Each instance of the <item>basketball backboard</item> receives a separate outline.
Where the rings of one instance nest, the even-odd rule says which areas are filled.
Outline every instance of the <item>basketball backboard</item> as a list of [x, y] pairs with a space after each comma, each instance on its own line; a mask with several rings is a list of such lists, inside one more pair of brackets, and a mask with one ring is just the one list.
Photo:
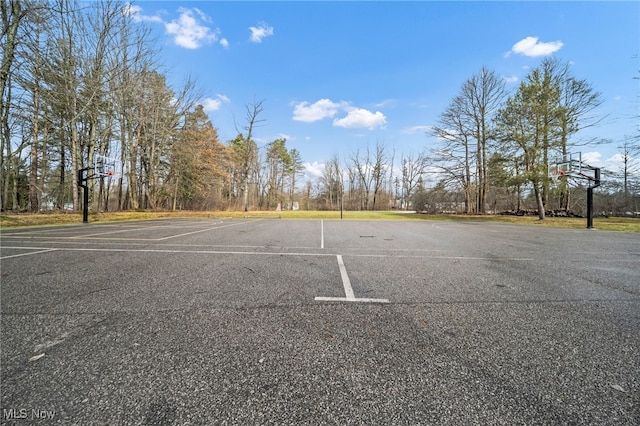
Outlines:
[[94, 155], [94, 177], [111, 177], [116, 175], [121, 172], [121, 164], [120, 160], [100, 155]]
[[600, 168], [593, 167], [583, 162], [581, 152], [569, 153], [557, 158], [549, 165], [549, 176], [554, 179], [565, 178], [579, 179], [588, 181], [588, 186], [592, 187], [596, 187], [600, 185]]

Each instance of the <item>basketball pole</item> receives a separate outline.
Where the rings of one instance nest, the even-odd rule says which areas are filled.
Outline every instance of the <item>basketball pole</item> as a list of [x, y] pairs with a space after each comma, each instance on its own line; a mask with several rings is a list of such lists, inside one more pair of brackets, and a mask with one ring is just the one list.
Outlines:
[[601, 185], [600, 174], [600, 168], [594, 167], [590, 167], [594, 172], [594, 176], [593, 180], [590, 180], [587, 190], [587, 229], [593, 229], [593, 189]]
[[594, 187], [590, 186], [587, 189], [587, 229], [592, 229], [593, 227], [593, 188]]
[[87, 182], [88, 178], [86, 174], [90, 168], [83, 168], [78, 171], [78, 186], [83, 187], [83, 223], [88, 223], [89, 194], [89, 190]]
[[[577, 160], [576, 155], [572, 154], [564, 155], [561, 161], [556, 159], [555, 167], [551, 172], [552, 174], [567, 178], [578, 179], [587, 181], [587, 229], [593, 229], [593, 218], [594, 214], [593, 203], [594, 203], [593, 190], [601, 185], [601, 169], [598, 167], [594, 167], [582, 162], [582, 158], [581, 153], [577, 153]], [[594, 176], [590, 176], [587, 171], [592, 171]]]

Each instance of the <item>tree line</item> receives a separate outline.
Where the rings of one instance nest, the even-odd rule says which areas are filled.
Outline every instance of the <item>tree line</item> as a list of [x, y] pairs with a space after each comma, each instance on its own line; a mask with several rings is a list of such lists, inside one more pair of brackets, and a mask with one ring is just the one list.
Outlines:
[[[581, 197], [572, 197], [581, 187], [548, 178], [551, 159], [580, 148], [575, 136], [584, 128], [597, 126], [602, 118], [596, 112], [603, 99], [587, 81], [573, 76], [569, 64], [547, 58], [525, 78], [514, 93], [509, 93], [502, 78], [485, 67], [466, 81], [441, 115], [430, 134], [436, 142], [415, 153], [399, 153], [379, 141], [375, 146], [358, 147], [343, 158], [331, 157], [318, 180], [302, 181], [303, 161], [297, 149], [289, 149], [284, 138], [258, 146], [255, 135], [264, 119], [263, 100], [247, 104], [243, 123], [234, 139], [222, 142], [199, 101], [202, 97], [195, 83], [187, 79], [180, 87], [169, 86], [148, 27], [133, 20], [126, 3], [115, 0], [84, 2], [69, 0], [9, 0], [2, 3], [2, 42], [0, 130], [0, 204], [3, 210], [36, 212], [51, 209], [80, 209], [77, 171], [93, 165], [97, 158], [113, 158], [122, 166], [115, 174], [88, 180], [92, 210], [158, 209], [266, 209], [287, 208], [368, 210], [389, 208], [478, 213], [535, 209], [542, 218], [548, 210], [568, 211], [579, 208]], [[604, 211], [639, 211], [638, 134], [621, 141], [622, 170], [606, 171], [600, 203]], [[588, 145], [598, 141], [580, 141]]]
[[202, 97], [194, 83], [188, 79], [180, 88], [171, 87], [162, 71], [148, 27], [141, 23], [134, 23], [127, 4], [116, 0], [85, 2], [70, 0], [12, 0], [2, 3], [1, 133], [0, 162], [0, 203], [3, 210], [39, 212], [44, 209], [80, 209], [77, 171], [94, 165], [96, 159], [109, 158], [121, 165], [115, 174], [88, 180], [92, 207], [99, 210], [248, 208], [249, 204], [262, 208], [269, 208], [292, 198], [302, 164], [299, 151], [287, 149], [285, 140], [272, 141], [260, 154], [253, 138], [253, 127], [260, 122], [261, 101], [247, 107], [247, 125], [234, 140], [222, 143], [198, 100]]
[[[565, 159], [572, 152], [610, 140], [583, 140], [575, 136], [583, 129], [596, 126], [604, 119], [596, 110], [602, 103], [602, 97], [588, 82], [573, 75], [569, 64], [554, 58], [548, 58], [530, 72], [513, 93], [505, 91], [505, 82], [493, 72], [484, 68], [465, 82], [458, 93], [441, 116], [432, 134], [440, 141], [435, 151], [434, 164], [448, 177], [439, 182], [438, 190], [441, 194], [448, 185], [461, 190], [465, 213], [484, 213], [489, 209], [494, 212], [508, 210], [518, 212], [532, 207], [543, 220], [547, 211], [571, 212], [578, 209], [583, 200], [572, 200], [572, 185], [582, 189], [588, 182], [552, 178], [550, 172], [553, 163]], [[622, 170], [603, 171], [609, 183], [601, 197], [601, 210], [613, 213], [627, 210], [638, 211], [640, 142], [638, 134], [628, 136], [619, 146], [624, 165]]]

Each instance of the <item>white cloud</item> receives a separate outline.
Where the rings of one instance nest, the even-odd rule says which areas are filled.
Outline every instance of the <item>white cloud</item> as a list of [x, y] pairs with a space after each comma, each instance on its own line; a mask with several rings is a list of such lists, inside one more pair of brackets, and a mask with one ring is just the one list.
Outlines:
[[346, 106], [345, 102], [340, 103], [336, 103], [328, 99], [321, 99], [312, 104], [305, 101], [295, 105], [293, 120], [305, 122], [312, 122], [319, 121], [326, 118], [330, 118], [335, 116], [339, 110], [345, 108]]
[[415, 134], [419, 132], [421, 132], [425, 133], [430, 132], [433, 130], [432, 126], [422, 125], [417, 125], [419, 126], [414, 126], [406, 128], [402, 130], [402, 133], [407, 134]]
[[504, 56], [508, 56], [512, 53], [521, 54], [530, 57], [547, 56], [557, 51], [563, 47], [563, 43], [561, 41], [545, 42], [539, 42], [539, 38], [537, 37], [528, 36], [515, 44], [509, 52]]
[[591, 165], [596, 165], [600, 164], [602, 156], [600, 152], [586, 152], [581, 154], [581, 161], [584, 163]]
[[202, 100], [202, 104], [205, 111], [214, 111], [219, 110], [223, 103], [228, 103], [230, 102], [229, 98], [221, 94], [217, 94], [215, 99], [213, 98], [206, 98]]
[[365, 109], [352, 107], [348, 102], [334, 102], [329, 99], [323, 98], [312, 104], [306, 101], [298, 103], [294, 107], [293, 121], [313, 122], [335, 117], [339, 111], [343, 111], [348, 114], [342, 118], [335, 118], [332, 125], [336, 127], [353, 128], [364, 128], [373, 129], [379, 127], [383, 127], [386, 123], [386, 117], [381, 111], [372, 112]]
[[197, 13], [204, 22], [211, 23], [213, 22], [211, 18], [199, 9], [198, 8], [194, 8], [193, 11]]
[[374, 113], [365, 109], [354, 109], [349, 111], [346, 117], [339, 119], [334, 119], [333, 125], [337, 127], [352, 128], [365, 128], [372, 129], [386, 125], [386, 118], [383, 113], [377, 111]]
[[126, 3], [122, 10], [123, 15], [130, 16], [135, 23], [146, 22], [160, 23], [164, 25], [166, 33], [174, 37], [174, 43], [179, 46], [189, 49], [196, 49], [204, 45], [218, 41], [223, 48], [228, 49], [229, 43], [225, 37], [218, 40], [220, 32], [220, 28], [212, 28], [201, 23], [211, 23], [212, 19], [199, 9], [195, 8], [193, 9], [179, 8], [180, 17], [169, 22], [165, 22], [160, 14], [152, 15], [143, 15], [143, 9], [139, 6]]
[[616, 153], [609, 158], [605, 160], [602, 167], [610, 171], [620, 171], [624, 170], [626, 160], [626, 166], [628, 171], [640, 170], [640, 157], [636, 156], [632, 156], [628, 155], [626, 159], [624, 155], [621, 153]]
[[303, 163], [304, 169], [304, 173], [309, 179], [314, 180], [322, 176], [324, 172], [325, 164], [316, 162], [310, 163]]
[[[580, 160], [583, 164], [594, 167], [598, 167], [608, 171], [618, 171], [622, 169], [624, 162], [624, 157], [621, 153], [617, 152], [613, 154], [604, 154], [598, 151], [590, 151], [588, 152], [582, 152], [578, 157], [577, 153], [573, 153], [572, 159], [576, 160]], [[640, 158], [628, 157], [627, 160], [627, 166], [634, 167], [640, 167]], [[590, 171], [584, 171], [589, 176], [592, 172]]]
[[394, 99], [386, 99], [381, 102], [377, 104], [373, 105], [377, 108], [388, 107], [395, 107], [395, 106], [397, 103], [398, 102]]
[[128, 16], [136, 23], [145, 22], [152, 22], [161, 23], [163, 22], [162, 18], [158, 15], [143, 15], [142, 12], [143, 10], [140, 6], [134, 5], [130, 3], [126, 3], [122, 10], [123, 15]]
[[519, 80], [517, 76], [511, 76], [509, 77], [505, 76], [504, 79], [505, 82], [508, 83], [515, 83]]
[[217, 94], [216, 97], [225, 103], [229, 103], [230, 101], [230, 99], [226, 96], [221, 94]]
[[[618, 152], [611, 154], [604, 155], [600, 152], [594, 151], [596, 152], [584, 152], [581, 156], [581, 160], [583, 163], [593, 167], [598, 167], [605, 171], [614, 172], [619, 172], [623, 170], [625, 161], [624, 155]], [[640, 167], [640, 158], [630, 156], [626, 158], [627, 163], [626, 165], [630, 171]], [[584, 171], [585, 174], [592, 175], [593, 172], [589, 171]]]
[[263, 39], [274, 34], [274, 29], [270, 26], [265, 23], [261, 23], [256, 27], [248, 27], [251, 33], [250, 38], [251, 41], [257, 43], [261, 43]]
[[[612, 163], [617, 163], [622, 164], [624, 163], [625, 157], [624, 155], [620, 153], [616, 153], [606, 161]], [[627, 157], [632, 161], [633, 161], [633, 158], [631, 157]]]
[[143, 10], [140, 6], [134, 5], [130, 3], [125, 3], [125, 4], [122, 9], [122, 14], [126, 16], [134, 16], [138, 14]]
[[189, 49], [196, 49], [204, 45], [216, 41], [219, 33], [218, 29], [213, 30], [205, 25], [201, 24], [196, 15], [198, 15], [202, 21], [208, 22], [211, 20], [198, 9], [191, 9], [179, 8], [180, 17], [164, 24], [167, 34], [174, 36], [174, 41], [176, 45]]

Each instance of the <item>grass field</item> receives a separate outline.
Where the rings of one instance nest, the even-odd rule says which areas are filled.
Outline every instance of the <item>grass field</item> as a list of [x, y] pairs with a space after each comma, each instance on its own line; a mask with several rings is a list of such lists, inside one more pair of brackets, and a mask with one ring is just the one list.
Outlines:
[[[97, 223], [168, 218], [252, 218], [275, 219], [312, 219], [341, 220], [341, 213], [337, 211], [252, 211], [248, 212], [234, 211], [214, 211], [206, 212], [184, 211], [168, 212], [130, 211], [125, 212], [89, 213], [89, 223]], [[476, 221], [499, 222], [524, 225], [541, 226], [581, 229], [586, 228], [586, 218], [563, 218], [549, 217], [542, 221], [538, 220], [536, 216], [524, 216], [480, 215], [476, 216], [464, 215], [431, 215], [394, 211], [346, 211], [342, 213], [342, 220], [426, 220], [449, 221]], [[0, 214], [0, 227], [5, 229], [18, 227], [51, 225], [74, 224], [82, 223], [82, 213], [47, 213], [45, 214]], [[594, 221], [594, 229], [630, 232], [640, 232], [640, 218], [610, 218], [596, 217]]]

